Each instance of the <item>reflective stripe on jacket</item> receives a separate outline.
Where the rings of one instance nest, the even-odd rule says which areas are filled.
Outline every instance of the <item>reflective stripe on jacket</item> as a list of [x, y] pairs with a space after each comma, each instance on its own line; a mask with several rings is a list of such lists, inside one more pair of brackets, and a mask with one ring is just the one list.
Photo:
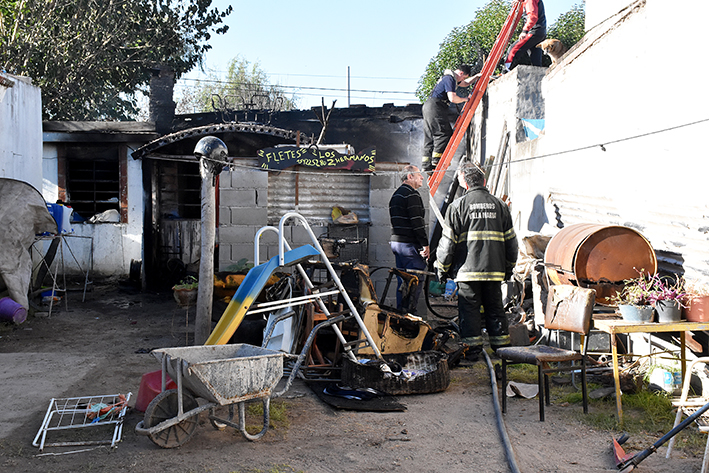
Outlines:
[[509, 210], [506, 204], [492, 194], [483, 186], [470, 189], [461, 197], [454, 201], [446, 212], [445, 225], [437, 250], [437, 267], [445, 274], [455, 277], [455, 281], [504, 281], [505, 275], [511, 273], [517, 259], [518, 245]]

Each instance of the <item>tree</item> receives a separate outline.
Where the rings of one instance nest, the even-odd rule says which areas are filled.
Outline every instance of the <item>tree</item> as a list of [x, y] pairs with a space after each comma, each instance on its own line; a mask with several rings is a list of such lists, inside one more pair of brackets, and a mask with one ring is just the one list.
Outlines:
[[577, 4], [572, 6], [571, 10], [559, 16], [558, 20], [547, 30], [547, 37], [558, 39], [566, 46], [570, 48], [578, 42], [582, 38], [585, 33], [585, 13], [583, 4]]
[[[508, 0], [490, 0], [486, 5], [478, 9], [473, 20], [465, 26], [454, 28], [441, 45], [438, 53], [430, 61], [424, 74], [419, 81], [419, 85], [416, 92], [417, 97], [423, 102], [428, 98], [435, 85], [446, 69], [454, 68], [461, 64], [471, 64], [474, 73], [479, 72], [482, 68], [484, 60], [490, 52], [499, 33], [512, 7], [512, 2]], [[559, 39], [568, 47], [572, 46], [584, 35], [584, 10], [583, 5], [574, 5], [570, 11], [560, 16], [558, 20], [548, 30], [547, 36]], [[512, 36], [513, 40], [518, 37], [523, 26], [521, 21], [517, 26], [517, 30]]]
[[212, 33], [224, 34], [229, 26], [220, 24], [232, 10], [231, 6], [222, 12], [210, 7], [212, 0], [47, 0], [0, 0], [0, 11], [4, 19], [0, 26], [0, 67], [13, 74], [31, 77], [42, 90], [44, 119], [81, 120], [131, 119], [137, 115], [136, 94], [149, 83], [152, 69], [158, 65], [167, 65], [173, 69], [177, 78], [201, 64], [205, 52], [211, 48], [207, 43]]
[[277, 85], [269, 84], [269, 77], [260, 67], [259, 62], [251, 63], [238, 55], [229, 62], [226, 79], [222, 80], [213, 72], [208, 73], [207, 79], [199, 81], [196, 87], [185, 90], [179, 100], [176, 109], [177, 113], [197, 113], [217, 110], [218, 111], [251, 109], [260, 110], [291, 110], [297, 107], [297, 99], [294, 95], [288, 98], [282, 88]]

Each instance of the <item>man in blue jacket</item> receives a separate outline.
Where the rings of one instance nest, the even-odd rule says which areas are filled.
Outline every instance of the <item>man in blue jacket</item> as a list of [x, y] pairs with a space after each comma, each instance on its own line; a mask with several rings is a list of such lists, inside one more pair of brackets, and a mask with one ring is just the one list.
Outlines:
[[484, 174], [480, 168], [471, 163], [466, 163], [457, 171], [458, 182], [466, 191], [464, 195], [453, 202], [447, 210], [441, 238], [438, 245], [436, 266], [441, 280], [453, 277], [458, 285], [458, 298], [460, 333], [463, 342], [469, 346], [465, 359], [476, 360], [483, 348], [483, 322], [488, 334], [490, 344], [493, 350], [510, 344], [509, 327], [502, 302], [501, 283], [510, 277], [517, 260], [518, 246], [510, 212], [506, 204], [490, 193], [485, 186]]
[[471, 67], [467, 65], [461, 65], [453, 71], [446, 69], [432, 91], [430, 96], [424, 104], [422, 108], [424, 127], [424, 141], [422, 163], [423, 171], [430, 172], [436, 167], [453, 133], [449, 115], [449, 105], [463, 103], [467, 101], [469, 97], [459, 97], [456, 92], [458, 87], [467, 88], [482, 75], [479, 73], [471, 76]]

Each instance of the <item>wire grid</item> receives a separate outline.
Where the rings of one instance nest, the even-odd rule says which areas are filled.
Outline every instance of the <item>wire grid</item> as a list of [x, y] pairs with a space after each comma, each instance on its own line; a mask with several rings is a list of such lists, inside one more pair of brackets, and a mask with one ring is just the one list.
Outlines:
[[[64, 398], [52, 398], [41, 426], [32, 444], [43, 452], [45, 447], [62, 447], [92, 445], [109, 445], [114, 448], [121, 438], [124, 418], [131, 392], [125, 395], [125, 402], [101, 415], [99, 409], [103, 406], [110, 407], [123, 401], [118, 394]], [[73, 435], [68, 432], [87, 427], [92, 427], [92, 435]], [[48, 432], [53, 432], [58, 436], [60, 441], [47, 442]], [[96, 439], [95, 437], [111, 435], [109, 438]]]

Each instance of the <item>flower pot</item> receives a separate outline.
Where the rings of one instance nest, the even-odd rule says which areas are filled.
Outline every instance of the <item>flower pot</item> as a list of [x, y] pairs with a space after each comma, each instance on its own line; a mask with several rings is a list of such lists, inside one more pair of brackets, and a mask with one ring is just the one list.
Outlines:
[[702, 296], [690, 295], [687, 299], [687, 306], [684, 311], [686, 320], [692, 322], [709, 322], [709, 296]]
[[623, 319], [630, 322], [653, 322], [654, 309], [651, 305], [643, 306], [619, 304], [618, 308]]
[[192, 307], [196, 305], [198, 293], [198, 288], [191, 289], [173, 288], [173, 295], [175, 300], [180, 307], [187, 308]]
[[658, 300], [655, 304], [655, 309], [657, 313], [659, 323], [669, 323], [681, 321], [682, 308], [678, 300]]

